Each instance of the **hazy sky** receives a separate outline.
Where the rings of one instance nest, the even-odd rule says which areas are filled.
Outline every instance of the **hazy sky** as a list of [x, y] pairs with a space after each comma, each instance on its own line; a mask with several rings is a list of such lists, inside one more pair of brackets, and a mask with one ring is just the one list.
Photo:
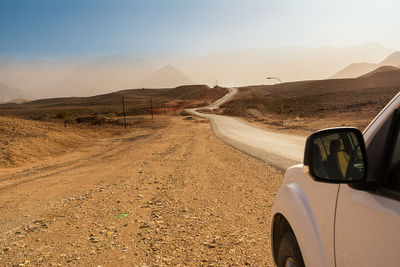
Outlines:
[[87, 54], [94, 55], [104, 55], [124, 53], [133, 54], [182, 53], [201, 54], [217, 50], [236, 49], [275, 46], [345, 46], [368, 42], [376, 42], [395, 49], [400, 49], [400, 19], [398, 15], [400, 8], [400, 1], [396, 0], [363, 1], [359, 0], [310, 1], [302, 0], [264, 1], [246, 0], [79, 0], [0, 0], [0, 56], [30, 56], [55, 57]]

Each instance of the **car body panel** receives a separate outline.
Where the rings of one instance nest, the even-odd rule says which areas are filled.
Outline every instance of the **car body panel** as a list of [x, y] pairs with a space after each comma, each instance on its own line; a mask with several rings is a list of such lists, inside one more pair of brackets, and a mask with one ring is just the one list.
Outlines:
[[279, 191], [273, 207], [273, 214], [281, 213], [289, 223], [292, 228], [300, 247], [306, 266], [331, 266], [334, 264], [333, 245], [334, 213], [335, 209], [338, 186], [334, 184], [318, 183], [316, 188], [315, 182], [308, 176], [306, 168], [299, 164], [288, 169], [285, 175], [284, 184]]
[[365, 191], [355, 190], [346, 185], [341, 185], [338, 200], [338, 206], [336, 216], [336, 262], [338, 267], [345, 266], [399, 266], [400, 262], [400, 253], [398, 253], [400, 236], [400, 202], [386, 197]]

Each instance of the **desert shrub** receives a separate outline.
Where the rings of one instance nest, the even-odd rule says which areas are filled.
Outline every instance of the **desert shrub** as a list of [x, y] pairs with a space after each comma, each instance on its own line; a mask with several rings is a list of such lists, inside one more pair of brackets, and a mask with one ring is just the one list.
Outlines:
[[106, 117], [111, 118], [117, 117], [116, 116], [116, 114], [111, 112], [107, 114]]
[[31, 119], [36, 120], [47, 120], [45, 119], [49, 116], [45, 113], [41, 113], [43, 114], [32, 114], [30, 117]]
[[202, 103], [197, 103], [186, 105], [185, 108], [195, 108], [207, 106], [208, 105], [212, 103], [210, 102], [200, 102]]
[[241, 116], [246, 114], [246, 109], [245, 109], [241, 107], [234, 106], [230, 106], [225, 108], [224, 109], [222, 114], [226, 115], [237, 116]]
[[56, 117], [57, 119], [61, 119], [65, 120], [69, 119], [69, 115], [67, 111], [60, 111], [56, 113]]
[[82, 123], [85, 122], [85, 118], [79, 117], [74, 120], [78, 123]]
[[89, 116], [87, 117], [79, 117], [75, 119], [75, 122], [78, 123], [85, 123], [95, 125], [100, 125], [106, 123], [107, 123], [107, 119], [103, 117], [95, 116]]
[[185, 110], [184, 110], [179, 114], [182, 116], [188, 116], [192, 114], [188, 112]]

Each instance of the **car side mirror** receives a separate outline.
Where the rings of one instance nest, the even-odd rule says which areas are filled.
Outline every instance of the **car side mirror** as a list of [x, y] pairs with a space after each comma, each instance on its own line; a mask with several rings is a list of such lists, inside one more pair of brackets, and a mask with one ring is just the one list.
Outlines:
[[353, 183], [365, 181], [366, 177], [367, 163], [367, 155], [363, 135], [357, 128], [335, 128], [318, 131], [309, 136], [306, 142], [304, 161], [304, 165], [309, 167], [309, 172], [312, 178], [317, 181], [332, 183]]

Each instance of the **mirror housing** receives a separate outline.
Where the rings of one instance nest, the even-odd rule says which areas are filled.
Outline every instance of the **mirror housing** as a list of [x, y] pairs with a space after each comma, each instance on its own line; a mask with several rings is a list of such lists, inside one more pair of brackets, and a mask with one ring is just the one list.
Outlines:
[[341, 128], [334, 128], [317, 131], [308, 137], [306, 143], [304, 159], [304, 165], [309, 167], [309, 173], [312, 178], [317, 181], [331, 183], [338, 183], [349, 184], [363, 182], [366, 180], [367, 170], [367, 155], [363, 135], [358, 129], [349, 127], [343, 127]]

